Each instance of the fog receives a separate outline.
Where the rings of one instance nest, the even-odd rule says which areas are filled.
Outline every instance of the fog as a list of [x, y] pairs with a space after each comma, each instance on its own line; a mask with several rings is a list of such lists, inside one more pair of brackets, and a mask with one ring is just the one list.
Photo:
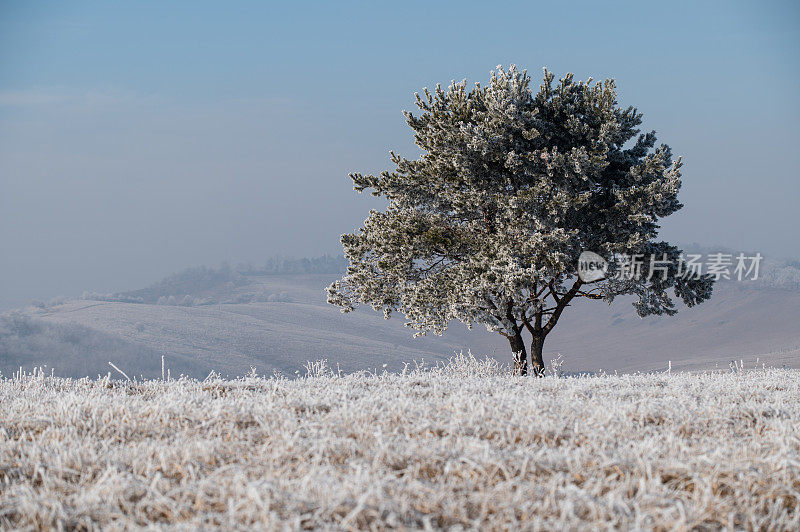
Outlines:
[[0, 9], [0, 309], [13, 308], [35, 298], [136, 289], [187, 266], [245, 261], [260, 263], [273, 255], [308, 256], [340, 252], [339, 235], [355, 229], [379, 201], [353, 192], [347, 173], [387, 170], [389, 149], [411, 158], [419, 154], [400, 111], [413, 108], [413, 91], [454, 79], [486, 82], [492, 67], [513, 62], [530, 70], [536, 83], [545, 64], [559, 76], [569, 71], [581, 79], [616, 77], [622, 104], [637, 106], [645, 115], [645, 125], [684, 158], [683, 210], [664, 222], [664, 238], [786, 257], [800, 257], [795, 211], [800, 194], [798, 132], [800, 78], [798, 8], [789, 3], [755, 7], [731, 2], [656, 7], [637, 4], [575, 3], [561, 7], [407, 4], [404, 9], [364, 4], [307, 8], [239, 4], [236, 10], [205, 4], [115, 6], [82, 2], [49, 5], [11, 2]]

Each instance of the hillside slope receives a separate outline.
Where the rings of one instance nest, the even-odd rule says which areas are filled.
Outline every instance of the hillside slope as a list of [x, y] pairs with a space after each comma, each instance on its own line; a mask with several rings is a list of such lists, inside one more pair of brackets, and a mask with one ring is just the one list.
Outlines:
[[[434, 364], [461, 350], [507, 358], [508, 344], [503, 337], [480, 328], [471, 331], [455, 323], [442, 338], [432, 335], [415, 339], [399, 315], [387, 321], [368, 308], [346, 315], [326, 303], [323, 290], [336, 274], [232, 275], [210, 283], [201, 270], [193, 270], [171, 284], [127, 294], [104, 297], [110, 301], [74, 300], [0, 316], [0, 371], [7, 376], [21, 366], [28, 368], [45, 365], [63, 376], [95, 376], [110, 371], [109, 360], [131, 375], [160, 376], [162, 354], [174, 375], [182, 373], [203, 378], [212, 370], [230, 376], [246, 374], [253, 365], [259, 373], [281, 372], [291, 376], [308, 361], [325, 358], [345, 371], [372, 368], [402, 369], [404, 363], [423, 360]], [[638, 318], [628, 300], [620, 299], [611, 306], [596, 301], [581, 301], [567, 310], [545, 345], [547, 359], [562, 353], [566, 371], [643, 371], [666, 368], [669, 360], [675, 369], [726, 368], [732, 360], [780, 366], [800, 367], [800, 292], [763, 287], [744, 289], [732, 283], [719, 283], [712, 300], [692, 309], [681, 308], [677, 316]], [[127, 302], [143, 296], [152, 303]], [[195, 278], [195, 284], [187, 284], [186, 277]]]

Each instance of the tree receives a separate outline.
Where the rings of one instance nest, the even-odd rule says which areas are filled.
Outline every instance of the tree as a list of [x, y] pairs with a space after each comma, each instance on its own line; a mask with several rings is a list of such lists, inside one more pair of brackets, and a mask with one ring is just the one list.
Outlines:
[[[492, 72], [489, 84], [468, 89], [465, 81], [415, 95], [420, 114], [404, 113], [422, 155], [412, 161], [390, 152], [394, 170], [375, 175], [350, 174], [356, 192], [368, 191], [389, 201], [385, 211], [372, 210], [359, 231], [341, 236], [344, 252], [350, 263], [346, 275], [328, 287], [328, 301], [348, 312], [361, 302], [383, 311], [386, 318], [399, 310], [417, 332], [442, 334], [451, 320], [483, 325], [509, 339], [516, 374], [527, 373], [527, 354], [522, 332], [530, 332], [532, 371], [543, 373], [543, 344], [565, 309], [576, 297], [612, 301], [617, 295], [634, 294], [639, 315], [676, 313], [669, 288], [690, 307], [710, 297], [713, 282], [709, 276], [688, 279], [679, 272], [681, 250], [657, 239], [660, 219], [683, 207], [678, 201], [681, 161], [673, 159], [668, 145], [656, 146], [655, 132], [639, 133], [642, 116], [635, 108], [619, 108], [614, 80], [576, 82], [570, 73], [554, 85], [554, 75], [545, 69], [543, 82], [536, 93], [531, 92], [529, 75], [513, 66]], [[576, 270], [580, 253], [593, 250], [610, 262], [608, 275], [586, 283]], [[619, 276], [618, 257], [632, 255], [655, 256], [667, 262], [655, 276], [650, 262], [640, 265], [641, 277]]]

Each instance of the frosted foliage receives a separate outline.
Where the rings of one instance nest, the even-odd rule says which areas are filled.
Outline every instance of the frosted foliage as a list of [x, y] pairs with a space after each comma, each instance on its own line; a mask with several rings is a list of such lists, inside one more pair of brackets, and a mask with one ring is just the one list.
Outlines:
[[648, 264], [641, 280], [626, 282], [607, 281], [583, 285], [577, 276], [577, 260], [582, 250], [592, 250], [610, 260], [614, 254], [649, 254], [676, 260], [681, 250], [657, 239], [659, 219], [681, 209], [677, 196], [680, 186], [680, 159], [674, 159], [668, 145], [656, 145], [656, 134], [639, 132], [642, 116], [633, 108], [619, 108], [614, 80], [578, 82], [569, 74], [557, 83], [547, 70], [538, 91], [531, 91], [529, 75], [514, 68], [494, 70], [488, 85], [468, 89], [465, 81], [416, 95], [419, 114], [405, 113], [421, 155], [413, 160], [391, 153], [394, 170], [377, 175], [350, 174], [356, 188], [388, 199], [386, 211], [372, 211], [358, 232], [341, 237], [345, 253], [351, 264], [345, 277], [329, 287], [329, 301], [348, 311], [361, 302], [385, 313], [387, 317], [397, 310], [405, 315], [410, 326], [422, 332], [442, 333], [452, 319], [483, 326], [517, 339], [524, 327], [543, 340], [573, 297], [612, 300], [620, 294], [636, 294], [639, 315], [675, 313], [669, 289], [690, 306], [710, 296], [711, 282], [706, 278], [683, 282], [674, 263], [665, 276], [647, 280]]
[[299, 379], [259, 378], [130, 382], [51, 379], [42, 375], [0, 380], [0, 528], [50, 529], [132, 528], [170, 525], [188, 529], [360, 529], [454, 527], [465, 529], [580, 530], [613, 529], [800, 529], [800, 372], [788, 370], [690, 374], [661, 374], [538, 379], [510, 376], [495, 363], [461, 358], [448, 367], [395, 374], [332, 375], [321, 362], [309, 366], [311, 376]]

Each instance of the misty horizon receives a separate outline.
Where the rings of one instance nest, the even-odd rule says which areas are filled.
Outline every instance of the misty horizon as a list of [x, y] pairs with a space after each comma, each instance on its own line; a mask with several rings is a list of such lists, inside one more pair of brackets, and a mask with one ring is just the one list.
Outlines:
[[[616, 10], [589, 1], [568, 9], [560, 6], [516, 7], [520, 14], [497, 26], [485, 23], [481, 7], [467, 3], [451, 18], [447, 6], [427, 6], [431, 16], [423, 19], [400, 7], [319, 6], [303, 13], [264, 4], [222, 11], [202, 2], [169, 7], [153, 2], [135, 8], [80, 1], [46, 8], [34, 3], [5, 4], [0, 10], [0, 240], [0, 309], [14, 308], [32, 299], [137, 289], [189, 266], [261, 261], [274, 254], [302, 257], [341, 253], [339, 235], [353, 231], [381, 201], [353, 192], [348, 172], [378, 172], [390, 168], [389, 150], [411, 158], [419, 153], [401, 111], [414, 109], [414, 92], [453, 80], [485, 81], [496, 65], [513, 63], [528, 70], [537, 85], [545, 65], [559, 76], [572, 71], [578, 79], [615, 77], [622, 105], [634, 105], [644, 114], [644, 130], [653, 129], [683, 160], [682, 210], [664, 221], [661, 236], [671, 242], [695, 242], [788, 259], [800, 257], [794, 210], [800, 194], [798, 136], [800, 68], [794, 59], [800, 43], [795, 5], [781, 2], [765, 8], [729, 3], [683, 4]], [[558, 25], [537, 25], [535, 32], [525, 31], [531, 18], [560, 20], [573, 31], [564, 40]], [[653, 33], [645, 21], [653, 19], [680, 30]], [[481, 28], [482, 38], [474, 41], [462, 37], [462, 27]], [[603, 28], [612, 24], [627, 28], [625, 35], [609, 36]]]

